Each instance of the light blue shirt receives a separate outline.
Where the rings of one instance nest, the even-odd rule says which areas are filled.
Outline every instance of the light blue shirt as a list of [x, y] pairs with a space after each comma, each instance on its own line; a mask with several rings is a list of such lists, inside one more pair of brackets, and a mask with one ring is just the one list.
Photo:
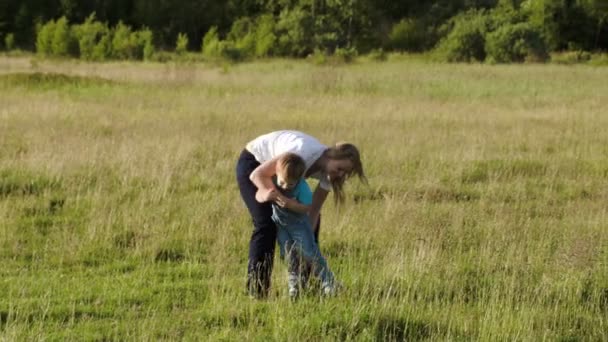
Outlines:
[[312, 203], [312, 192], [306, 181], [303, 179], [301, 179], [291, 192], [293, 198], [294, 198], [299, 202], [302, 204], [307, 205], [311, 205]]
[[[284, 226], [299, 224], [310, 225], [310, 223], [308, 215], [303, 213], [298, 213], [279, 206], [273, 203], [272, 205], [273, 211], [272, 219], [279, 225]], [[277, 187], [277, 188], [284, 196], [295, 199], [303, 205], [312, 205], [312, 192], [305, 179], [301, 179], [292, 190], [286, 191]]]

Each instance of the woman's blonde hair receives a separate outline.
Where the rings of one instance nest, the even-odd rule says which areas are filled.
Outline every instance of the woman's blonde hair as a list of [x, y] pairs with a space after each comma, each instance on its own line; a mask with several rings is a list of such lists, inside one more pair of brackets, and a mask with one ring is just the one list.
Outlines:
[[326, 155], [329, 159], [338, 160], [348, 160], [352, 163], [353, 167], [348, 173], [345, 173], [344, 177], [336, 178], [331, 180], [332, 189], [334, 193], [334, 199], [337, 204], [342, 204], [345, 198], [344, 187], [345, 180], [356, 174], [362, 182], [367, 183], [367, 179], [364, 173], [359, 151], [355, 145], [345, 142], [340, 142], [335, 144], [335, 146], [331, 147], [327, 150]]

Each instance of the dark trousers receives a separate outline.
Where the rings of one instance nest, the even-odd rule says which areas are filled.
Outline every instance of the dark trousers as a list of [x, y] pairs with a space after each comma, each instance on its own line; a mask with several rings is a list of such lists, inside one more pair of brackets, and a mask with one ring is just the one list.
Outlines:
[[[275, 242], [277, 237], [277, 229], [275, 224], [272, 219], [272, 207], [270, 202], [264, 203], [257, 202], [255, 198], [257, 187], [250, 181], [249, 177], [252, 171], [260, 165], [260, 164], [250, 152], [244, 149], [238, 160], [236, 168], [236, 176], [241, 196], [247, 207], [252, 218], [254, 228], [250, 239], [247, 284], [248, 293], [258, 298], [263, 298], [267, 296], [270, 288], [270, 283], [272, 271], [275, 246]], [[318, 225], [315, 234], [315, 239], [318, 243], [318, 235], [319, 229]]]

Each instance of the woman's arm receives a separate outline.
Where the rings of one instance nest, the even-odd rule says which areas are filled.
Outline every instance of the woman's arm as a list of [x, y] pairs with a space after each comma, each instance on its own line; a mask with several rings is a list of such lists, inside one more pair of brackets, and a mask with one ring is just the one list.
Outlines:
[[318, 184], [314, 192], [310, 212], [309, 210], [309, 215], [310, 219], [313, 229], [316, 234], [317, 225], [321, 208], [323, 205], [330, 191], [323, 189]]
[[256, 200], [259, 202], [265, 202], [275, 200], [278, 193], [272, 181], [272, 177], [276, 174], [276, 163], [280, 156], [279, 155], [263, 163], [253, 170], [249, 177], [253, 184], [257, 187]]

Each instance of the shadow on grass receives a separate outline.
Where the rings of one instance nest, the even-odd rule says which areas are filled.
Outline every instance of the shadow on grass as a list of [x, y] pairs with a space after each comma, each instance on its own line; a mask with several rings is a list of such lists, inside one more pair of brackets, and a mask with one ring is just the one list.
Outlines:
[[54, 90], [60, 87], [74, 87], [79, 88], [83, 87], [102, 86], [118, 84], [118, 82], [98, 77], [84, 76], [68, 75], [56, 73], [44, 73], [38, 72], [36, 73], [17, 73], [0, 75], [0, 87], [9, 87], [21, 86], [29, 89], [50, 90]]
[[0, 328], [4, 328], [6, 325], [8, 321], [9, 317], [9, 313], [6, 311], [0, 311]]
[[348, 321], [340, 322], [327, 322], [324, 327], [330, 330], [339, 330], [340, 340], [346, 340], [373, 337], [373, 340], [382, 341], [400, 341], [441, 340], [454, 338], [468, 340], [461, 332], [438, 323], [419, 319], [414, 319], [403, 316], [386, 314], [378, 316], [369, 315], [365, 317], [356, 324], [352, 326], [352, 316]]
[[392, 341], [420, 340], [427, 339], [431, 337], [434, 331], [440, 331], [437, 326], [433, 326], [431, 323], [399, 317], [386, 316], [379, 319], [375, 330], [375, 336], [378, 340], [383, 341], [391, 340]]

